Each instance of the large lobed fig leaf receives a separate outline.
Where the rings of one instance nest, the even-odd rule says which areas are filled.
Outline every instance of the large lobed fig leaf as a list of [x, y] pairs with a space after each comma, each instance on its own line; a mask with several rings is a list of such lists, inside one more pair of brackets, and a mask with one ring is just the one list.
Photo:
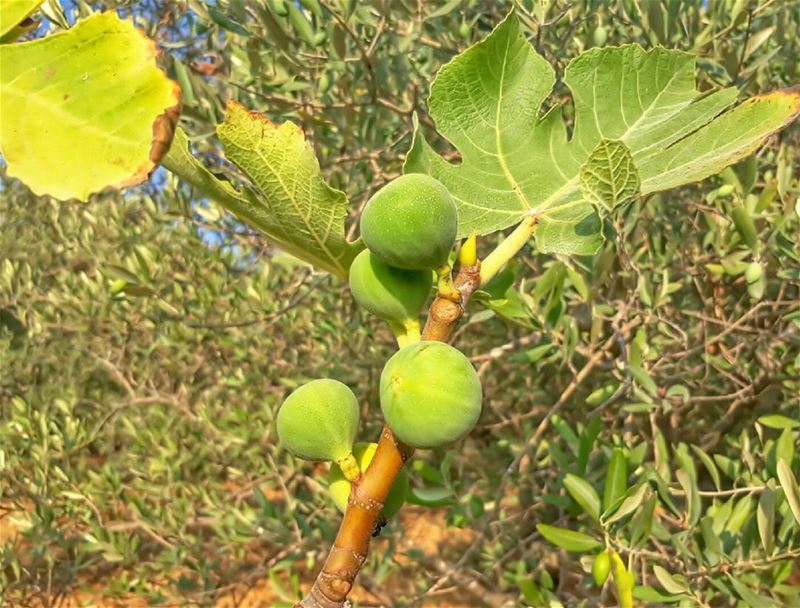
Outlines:
[[179, 86], [166, 77], [156, 64], [157, 46], [127, 20], [120, 20], [113, 11], [91, 15], [68, 30], [28, 42], [0, 45], [0, 148], [8, 166], [8, 175], [22, 180], [37, 195], [47, 194], [60, 199], [87, 199], [90, 194], [108, 187], [123, 187], [143, 182], [169, 148], [180, 105]]
[[437, 154], [417, 129], [404, 171], [428, 173], [445, 183], [459, 206], [459, 237], [494, 232], [518, 223], [527, 213], [539, 217], [536, 239], [540, 251], [573, 254], [592, 254], [602, 242], [600, 215], [634, 197], [701, 180], [755, 151], [768, 135], [791, 122], [800, 110], [800, 90], [778, 91], [753, 98], [730, 110], [738, 93], [733, 87], [702, 95], [695, 88], [695, 56], [683, 52], [658, 48], [647, 51], [636, 45], [589, 50], [570, 62], [563, 77], [575, 102], [575, 126], [569, 140], [560, 105], [542, 114], [541, 109], [555, 82], [555, 71], [528, 43], [513, 12], [484, 40], [463, 52], [440, 70], [431, 86], [429, 109], [439, 132], [461, 152], [461, 164], [450, 163]]
[[187, 136], [179, 129], [174, 144], [163, 163], [167, 168], [202, 191], [242, 220], [264, 233], [286, 251], [320, 268], [346, 279], [351, 262], [363, 247], [360, 241], [350, 243], [345, 236], [345, 222], [348, 206], [346, 194], [329, 186], [323, 178], [313, 149], [305, 139], [299, 127], [289, 121], [277, 126], [261, 114], [249, 111], [236, 102], [229, 102], [224, 121], [217, 130], [227, 158], [236, 164], [250, 180], [252, 187], [245, 186], [239, 191], [214, 176], [189, 152]]

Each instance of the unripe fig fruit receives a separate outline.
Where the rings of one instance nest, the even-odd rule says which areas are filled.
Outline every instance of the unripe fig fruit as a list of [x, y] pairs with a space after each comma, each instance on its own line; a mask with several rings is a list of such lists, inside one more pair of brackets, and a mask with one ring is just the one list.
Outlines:
[[368, 250], [364, 250], [352, 262], [349, 272], [349, 282], [352, 293], [358, 303], [381, 319], [399, 324], [410, 320], [417, 320], [421, 311], [427, 300], [432, 288], [432, 274], [430, 270], [408, 270], [392, 267], [382, 262]]
[[[387, 496], [382, 513], [385, 519], [389, 519], [398, 512], [405, 500], [409, 490], [409, 478], [405, 469], [401, 469], [393, 484]], [[351, 482], [347, 480], [339, 466], [332, 464], [328, 475], [329, 487], [329, 492], [337, 508], [343, 513], [346, 509], [351, 488]], [[377, 450], [378, 443], [356, 443], [352, 451], [362, 473], [366, 470]]]
[[446, 264], [457, 233], [458, 216], [455, 202], [446, 188], [437, 180], [424, 174], [406, 174], [394, 180], [376, 192], [368, 202], [361, 217], [361, 235], [369, 250], [385, 263], [393, 267], [415, 270], [434, 269]]
[[345, 461], [352, 458], [351, 451], [359, 421], [359, 404], [353, 392], [343, 383], [330, 379], [319, 379], [307, 383], [297, 389], [288, 396], [281, 406], [277, 416], [277, 431], [280, 439], [287, 449], [296, 456], [307, 460], [318, 461]]
[[466, 356], [453, 347], [441, 342], [425, 341], [405, 346], [392, 356], [384, 367], [380, 381], [380, 403], [386, 422], [398, 438], [404, 443], [415, 448], [435, 448], [449, 444], [463, 437], [471, 431], [480, 416], [482, 393], [480, 381], [474, 368]]

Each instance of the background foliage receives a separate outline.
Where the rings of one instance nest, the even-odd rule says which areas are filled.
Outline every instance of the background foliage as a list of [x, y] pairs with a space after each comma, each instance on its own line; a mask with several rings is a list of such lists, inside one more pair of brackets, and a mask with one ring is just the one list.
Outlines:
[[[706, 605], [790, 605], [797, 602], [798, 529], [777, 471], [780, 460], [799, 476], [800, 265], [797, 161], [800, 131], [795, 125], [770, 141], [759, 154], [699, 186], [650, 197], [611, 227], [605, 248], [589, 259], [526, 255], [477, 297], [457, 339], [481, 372], [487, 397], [479, 428], [455, 450], [419, 454], [411, 469], [416, 501], [439, 507], [410, 506], [384, 531], [359, 579], [358, 605], [615, 605], [613, 591], [594, 588], [578, 553], [565, 553], [543, 538], [536, 523], [567, 528], [597, 537], [619, 552], [636, 575], [643, 599]], [[248, 586], [266, 577], [270, 603], [290, 602], [320, 563], [340, 521], [323, 488], [321, 471], [294, 460], [277, 446], [273, 415], [284, 394], [306, 379], [329, 376], [353, 386], [363, 405], [364, 439], [378, 434], [377, 377], [391, 347], [390, 334], [356, 307], [341, 280], [313, 273], [159, 171], [151, 185], [123, 196], [101, 195], [86, 207], [34, 197], [15, 181], [2, 181], [0, 257], [0, 584], [10, 605], [51, 603], [85, 586], [105, 595], [191, 605], [240, 599]], [[426, 88], [439, 66], [490, 31], [509, 8], [498, 2], [264, 2], [96, 3], [129, 15], [164, 47], [163, 64], [183, 86], [185, 127], [208, 164], [234, 181], [238, 177], [221, 156], [213, 132], [230, 97], [279, 121], [294, 120], [315, 147], [326, 178], [351, 196], [351, 229], [370, 194], [399, 173], [416, 111], [427, 128]], [[586, 48], [635, 41], [698, 52], [700, 90], [735, 84], [745, 97], [798, 83], [800, 4], [793, 1], [622, 1], [616, 2], [520, 2], [517, 11], [533, 43], [561, 75], [566, 62]], [[583, 479], [602, 497], [614, 448], [623, 456], [632, 512], [609, 525], [595, 523], [576, 489]], [[65, 26], [90, 6], [49, 2], [41, 29]], [[437, 547], [406, 541], [421, 525], [429, 537], [445, 524], [450, 527]], [[552, 101], [567, 99], [559, 84]]]

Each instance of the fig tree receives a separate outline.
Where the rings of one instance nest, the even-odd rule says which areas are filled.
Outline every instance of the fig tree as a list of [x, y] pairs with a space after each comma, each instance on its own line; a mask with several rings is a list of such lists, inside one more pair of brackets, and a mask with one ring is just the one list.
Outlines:
[[280, 407], [277, 417], [277, 431], [280, 439], [287, 449], [296, 456], [310, 461], [335, 461], [349, 471], [355, 466], [351, 452], [359, 421], [359, 407], [357, 399], [351, 390], [343, 383], [330, 379], [319, 379], [307, 383], [297, 389], [288, 396]]
[[409, 270], [392, 267], [382, 262], [368, 250], [364, 250], [353, 261], [349, 271], [349, 284], [354, 297], [358, 303], [378, 317], [391, 323], [403, 324], [408, 321], [416, 321], [429, 296], [432, 286], [432, 273], [428, 270]]
[[[329, 487], [329, 492], [337, 508], [343, 513], [346, 509], [352, 484], [345, 476], [339, 466], [332, 464], [328, 475]], [[409, 488], [409, 482], [408, 475], [405, 469], [401, 469], [393, 484], [387, 496], [382, 513], [385, 519], [390, 519], [400, 508], [405, 501]], [[354, 444], [353, 453], [361, 472], [365, 472], [377, 449], [377, 443], [360, 443]]]
[[480, 415], [482, 394], [480, 381], [474, 368], [466, 356], [453, 347], [441, 342], [423, 341], [403, 347], [389, 359], [383, 370], [380, 381], [380, 403], [387, 424], [401, 441], [415, 448], [435, 448], [449, 444], [463, 437], [473, 429]]
[[455, 203], [449, 192], [438, 180], [423, 174], [406, 174], [389, 183], [374, 194], [368, 202], [361, 217], [361, 235], [369, 250], [383, 262], [394, 267], [414, 270], [435, 269], [447, 263], [457, 232], [458, 216]]

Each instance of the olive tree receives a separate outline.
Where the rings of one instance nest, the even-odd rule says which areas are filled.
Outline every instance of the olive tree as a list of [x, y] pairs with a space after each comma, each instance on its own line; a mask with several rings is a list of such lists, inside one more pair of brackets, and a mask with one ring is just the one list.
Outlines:
[[[557, 78], [553, 66], [532, 48], [517, 13], [508, 14], [489, 35], [446, 63], [433, 80], [427, 105], [433, 133], [414, 120], [414, 135], [401, 176], [375, 192], [361, 213], [361, 238], [347, 234], [348, 197], [325, 181], [311, 143], [291, 120], [277, 125], [264, 115], [231, 101], [217, 131], [226, 159], [236, 165], [237, 184], [219, 178], [192, 154], [186, 132], [176, 127], [175, 92], [145, 59], [129, 78], [140, 86], [152, 79], [160, 92], [131, 131], [122, 136], [102, 124], [80, 143], [76, 160], [114, 149], [121, 138], [128, 154], [123, 164], [111, 155], [105, 174], [85, 174], [68, 166], [63, 175], [43, 168], [29, 150], [16, 148], [32, 127], [22, 118], [19, 99], [42, 86], [35, 76], [48, 75], [50, 53], [67, 53], [82, 68], [90, 52], [100, 71], [119, 57], [114, 49], [99, 48], [94, 27], [132, 43], [147, 57], [146, 44], [111, 17], [90, 17], [56, 40], [0, 47], [18, 71], [3, 81], [3, 112], [19, 117], [20, 129], [4, 130], [3, 144], [10, 175], [20, 176], [37, 192], [84, 199], [91, 190], [138, 180], [158, 163], [291, 254], [350, 283], [355, 300], [389, 325], [400, 349], [386, 363], [380, 379], [380, 404], [386, 423], [376, 443], [357, 447], [358, 401], [349, 387], [328, 379], [315, 380], [294, 391], [277, 414], [277, 430], [285, 447], [298, 457], [333, 462], [331, 470], [349, 493], [339, 533], [312, 589], [300, 606], [342, 606], [366, 558], [370, 539], [389, 515], [387, 496], [394, 490], [401, 504], [405, 481], [396, 482], [415, 449], [441, 448], [461, 439], [475, 426], [481, 411], [481, 380], [467, 357], [448, 344], [471, 299], [481, 296], [522, 250], [533, 242], [538, 255], [593, 256], [610, 236], [624, 242], [623, 224], [643, 198], [707, 178], [758, 151], [768, 137], [794, 120], [800, 107], [797, 91], [779, 90], [736, 103], [737, 89], [730, 87], [702, 93], [697, 90], [695, 59], [690, 53], [635, 45], [592, 49], [573, 58], [561, 76], [575, 107], [547, 102]], [[614, 449], [608, 463], [603, 496], [578, 471], [563, 478], [567, 493], [598, 527], [594, 535], [541, 523], [537, 531], [555, 545], [590, 556], [595, 581], [602, 586], [610, 572], [619, 605], [631, 606], [636, 589], [637, 552], [614, 538], [615, 527], [634, 522], [642, 504], [652, 513], [658, 499], [670, 502], [659, 472], [628, 486], [628, 455]], [[800, 499], [791, 466], [793, 454], [785, 449], [775, 455], [774, 479], [764, 480], [759, 531], [774, 529], [776, 513], [782, 518], [781, 538], [788, 545], [800, 522]], [[696, 475], [681, 469], [677, 477], [686, 501], [686, 518], [701, 529], [708, 550], [713, 552], [714, 520], [702, 518]], [[653, 566], [657, 581], [677, 601], [693, 597], [694, 589], [659, 566]], [[54, 101], [95, 93], [67, 78], [48, 92]], [[753, 242], [752, 210], [741, 207], [734, 220], [743, 240]], [[581, 450], [590, 449], [597, 431], [581, 430]], [[67, 122], [57, 134], [65, 139], [84, 134]], [[483, 239], [510, 228], [483, 256]], [[648, 375], [631, 365], [629, 374], [647, 389]], [[733, 589], [746, 602], [751, 590], [734, 578]], [[650, 587], [639, 585], [638, 598], [661, 599]], [[758, 263], [747, 268], [748, 283], [758, 283]], [[456, 149], [442, 154], [441, 137]], [[422, 329], [418, 318], [432, 297]], [[528, 439], [532, 445], [542, 438], [539, 430]], [[300, 9], [286, 4], [289, 18]], [[635, 329], [635, 320], [619, 331]], [[791, 546], [780, 559], [793, 556]]]

